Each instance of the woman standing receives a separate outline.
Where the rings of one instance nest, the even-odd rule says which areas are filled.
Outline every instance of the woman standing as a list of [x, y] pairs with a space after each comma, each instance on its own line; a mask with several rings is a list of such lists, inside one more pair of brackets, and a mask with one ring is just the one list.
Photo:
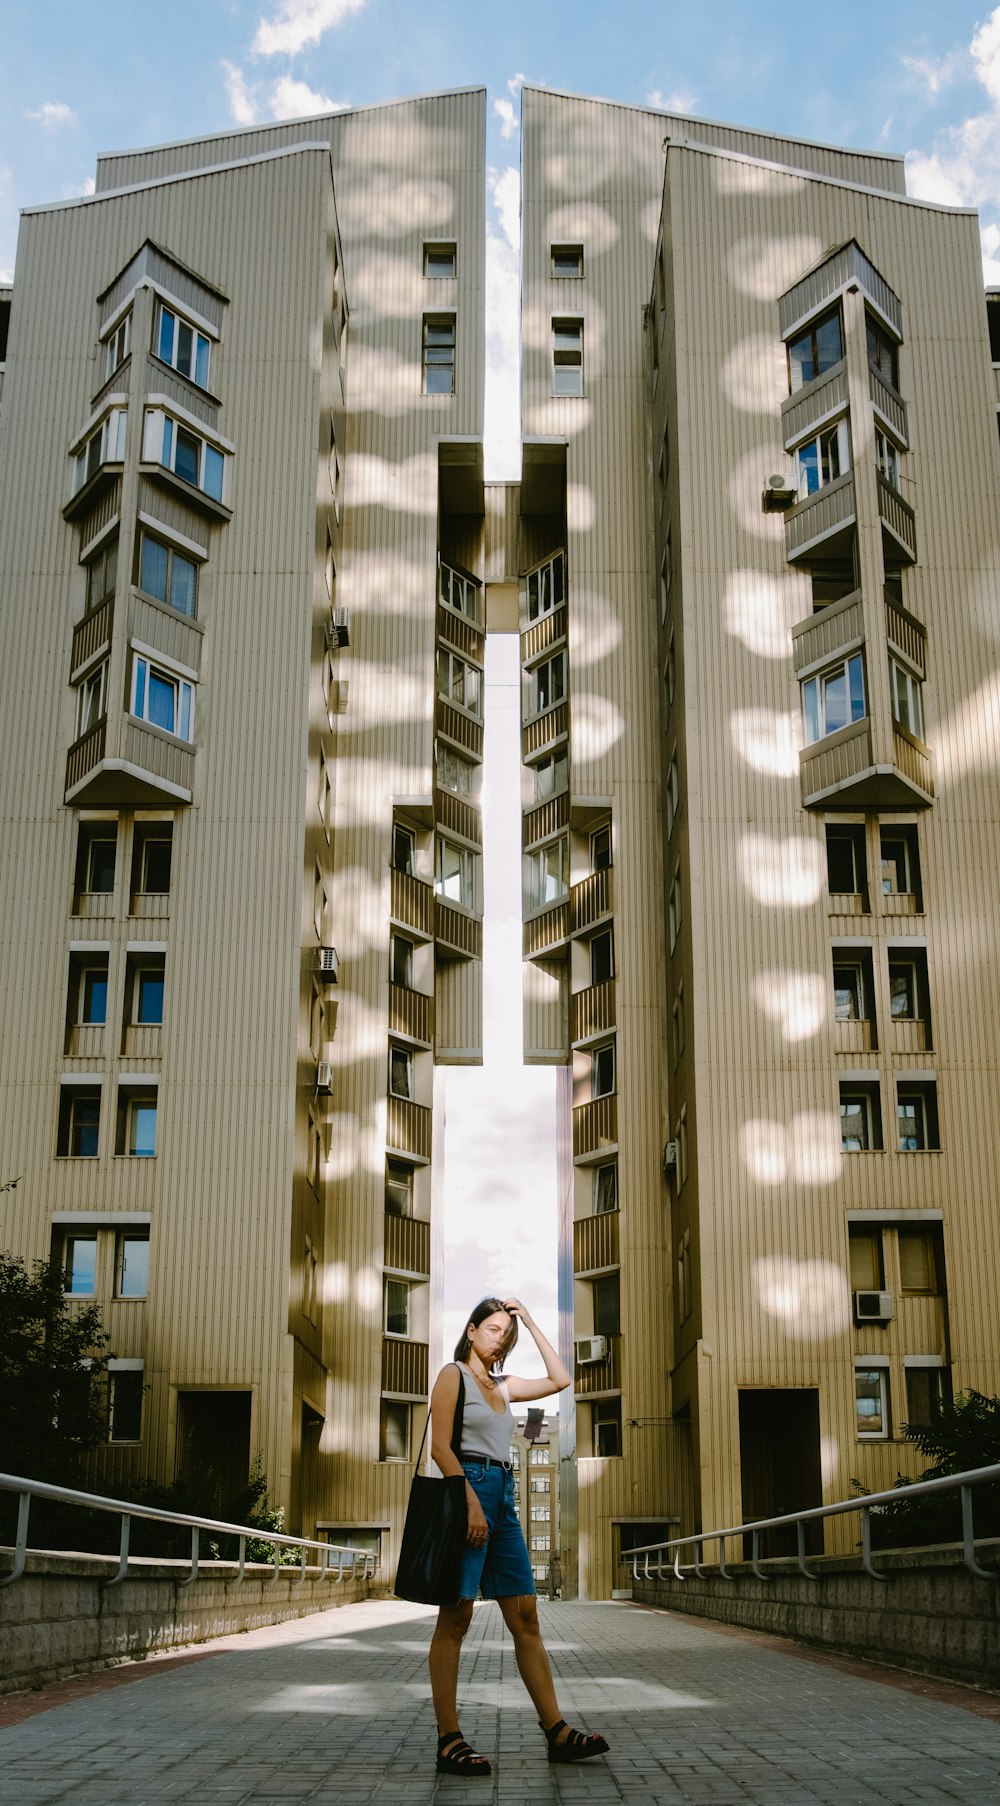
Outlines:
[[[514, 1298], [487, 1297], [475, 1307], [455, 1351], [455, 1363], [441, 1370], [432, 1392], [432, 1456], [443, 1475], [465, 1474], [468, 1513], [466, 1546], [458, 1604], [440, 1607], [429, 1655], [432, 1694], [438, 1725], [437, 1771], [465, 1775], [490, 1775], [490, 1761], [472, 1751], [458, 1729], [457, 1692], [459, 1657], [477, 1594], [496, 1600], [513, 1638], [517, 1668], [535, 1707], [547, 1742], [549, 1762], [578, 1762], [608, 1751], [604, 1737], [571, 1730], [560, 1716], [547, 1654], [540, 1636], [532, 1570], [516, 1510], [510, 1449], [515, 1427], [511, 1404], [546, 1397], [571, 1385], [571, 1376], [522, 1304]], [[525, 1324], [545, 1362], [547, 1379], [500, 1378], [503, 1363], [517, 1339], [518, 1319]], [[464, 1416], [459, 1459], [450, 1446], [459, 1386], [464, 1386]]]

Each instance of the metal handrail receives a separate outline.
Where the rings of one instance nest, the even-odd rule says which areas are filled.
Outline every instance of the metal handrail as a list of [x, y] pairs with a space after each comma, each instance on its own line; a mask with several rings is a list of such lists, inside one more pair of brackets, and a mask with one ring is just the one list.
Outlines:
[[[806, 1523], [852, 1512], [861, 1512], [861, 1548], [863, 1569], [873, 1580], [886, 1581], [890, 1575], [873, 1567], [871, 1549], [871, 1510], [881, 1505], [897, 1503], [934, 1492], [959, 1489], [961, 1498], [964, 1564], [975, 1577], [996, 1582], [1000, 1577], [1000, 1571], [984, 1569], [976, 1562], [972, 1499], [972, 1487], [990, 1481], [1000, 1481], [1000, 1463], [961, 1473], [917, 1482], [878, 1493], [762, 1520], [752, 1520], [739, 1526], [688, 1535], [622, 1552], [621, 1561], [631, 1567], [634, 1580], [675, 1579], [682, 1581], [688, 1577], [681, 1569], [680, 1549], [694, 1546], [694, 1558], [690, 1569], [700, 1579], [703, 1575], [702, 1554], [706, 1543], [718, 1543], [718, 1573], [723, 1579], [739, 1579], [726, 1566], [726, 1542], [735, 1537], [751, 1536], [751, 1571], [758, 1580], [772, 1579], [760, 1566], [760, 1533], [771, 1528], [796, 1527], [798, 1569], [808, 1580], [820, 1578], [806, 1563], [805, 1530]], [[669, 1574], [664, 1569], [664, 1555], [674, 1552]], [[656, 1557], [655, 1571], [650, 1570], [650, 1557]], [[639, 1572], [639, 1560], [643, 1558], [643, 1573]], [[783, 1561], [788, 1557], [764, 1558]]]
[[[18, 1517], [13, 1567], [0, 1576], [0, 1588], [11, 1585], [23, 1575], [28, 1551], [27, 1541], [31, 1499], [36, 1497], [121, 1515], [121, 1528], [118, 1569], [100, 1585], [107, 1589], [122, 1583], [127, 1578], [131, 1521], [134, 1517], [191, 1528], [190, 1572], [177, 1583], [182, 1586], [190, 1585], [198, 1576], [200, 1561], [200, 1533], [204, 1530], [238, 1536], [239, 1544], [237, 1582], [245, 1579], [247, 1539], [258, 1541], [274, 1547], [273, 1579], [281, 1577], [281, 1548], [290, 1547], [300, 1549], [300, 1560], [294, 1578], [301, 1582], [307, 1571], [306, 1550], [319, 1550], [322, 1560], [311, 1565], [320, 1569], [320, 1576], [343, 1581], [346, 1567], [350, 1568], [349, 1578], [365, 1579], [378, 1573], [379, 1561], [374, 1552], [271, 1531], [260, 1526], [240, 1525], [164, 1510], [0, 1473], [0, 1490], [19, 1494]], [[70, 1560], [85, 1552], [44, 1551], [49, 1557]], [[331, 1557], [339, 1558], [335, 1565]]]

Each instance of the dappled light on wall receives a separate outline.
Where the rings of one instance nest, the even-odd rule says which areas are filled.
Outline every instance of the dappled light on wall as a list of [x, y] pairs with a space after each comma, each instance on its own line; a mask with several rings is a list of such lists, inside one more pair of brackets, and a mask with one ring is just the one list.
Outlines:
[[730, 717], [730, 734], [734, 748], [748, 766], [767, 776], [790, 778], [798, 775], [798, 748], [800, 724], [796, 715], [765, 709], [734, 710]]
[[437, 518], [438, 460], [434, 453], [424, 453], [396, 462], [355, 451], [351, 460], [352, 506], [382, 506], [402, 512]]
[[842, 1333], [851, 1324], [850, 1295], [846, 1273], [833, 1263], [821, 1260], [799, 1260], [778, 1254], [753, 1262], [752, 1271], [757, 1298], [765, 1314], [780, 1321], [788, 1334], [795, 1340], [816, 1341]]
[[840, 1139], [839, 1121], [831, 1112], [802, 1112], [786, 1124], [767, 1118], [747, 1119], [738, 1131], [741, 1162], [760, 1184], [779, 1184], [790, 1178], [805, 1184], [830, 1184], [840, 1177], [843, 1162]]
[[791, 625], [802, 613], [801, 603], [796, 598], [796, 579], [785, 580], [741, 567], [728, 573], [724, 597], [724, 614], [727, 632], [760, 657], [783, 661], [792, 655]]
[[1000, 671], [995, 671], [941, 723], [934, 736], [935, 776], [939, 789], [974, 772], [996, 771], [1000, 765]]
[[815, 235], [792, 235], [783, 237], [773, 236], [752, 236], [734, 241], [728, 253], [728, 268], [733, 287], [761, 301], [776, 301], [822, 254], [824, 243]]
[[738, 341], [727, 356], [722, 366], [721, 385], [724, 394], [734, 407], [743, 412], [763, 415], [772, 421], [776, 404], [785, 399], [787, 392], [787, 369], [785, 348], [781, 341], [765, 334], [750, 334]]
[[745, 887], [757, 901], [770, 907], [806, 907], [819, 900], [826, 882], [826, 863], [823, 849], [817, 841], [799, 836], [779, 838], [757, 833], [746, 833], [740, 837], [738, 848], [739, 871]]

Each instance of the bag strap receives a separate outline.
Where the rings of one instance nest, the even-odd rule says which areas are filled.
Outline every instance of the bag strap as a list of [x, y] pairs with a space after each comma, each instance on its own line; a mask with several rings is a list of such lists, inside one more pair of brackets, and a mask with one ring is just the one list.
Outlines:
[[[461, 1441], [464, 1417], [465, 1388], [463, 1372], [458, 1363], [454, 1363], [459, 1374], [459, 1384], [452, 1429], [451, 1444], [452, 1451], [460, 1457]], [[429, 1408], [421, 1443], [415, 1466], [415, 1474], [419, 1472], [432, 1414]]]

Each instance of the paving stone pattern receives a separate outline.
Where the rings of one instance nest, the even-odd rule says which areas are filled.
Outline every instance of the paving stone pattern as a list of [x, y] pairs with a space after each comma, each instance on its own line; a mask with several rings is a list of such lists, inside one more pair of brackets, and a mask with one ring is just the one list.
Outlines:
[[102, 1684], [0, 1732], [0, 1797], [6, 1806], [242, 1806], [310, 1802], [314, 1806], [600, 1806], [694, 1802], [702, 1806], [849, 1806], [997, 1805], [1000, 1800], [1000, 1720], [887, 1683], [875, 1670], [835, 1665], [787, 1646], [627, 1604], [542, 1604], [543, 1627], [566, 1719], [609, 1736], [612, 1754], [577, 1767], [551, 1767], [496, 1605], [478, 1605], [462, 1657], [462, 1731], [494, 1764], [492, 1779], [437, 1777], [426, 1663], [433, 1612], [395, 1600], [356, 1604], [227, 1640], [192, 1662], [142, 1665], [133, 1684]]

